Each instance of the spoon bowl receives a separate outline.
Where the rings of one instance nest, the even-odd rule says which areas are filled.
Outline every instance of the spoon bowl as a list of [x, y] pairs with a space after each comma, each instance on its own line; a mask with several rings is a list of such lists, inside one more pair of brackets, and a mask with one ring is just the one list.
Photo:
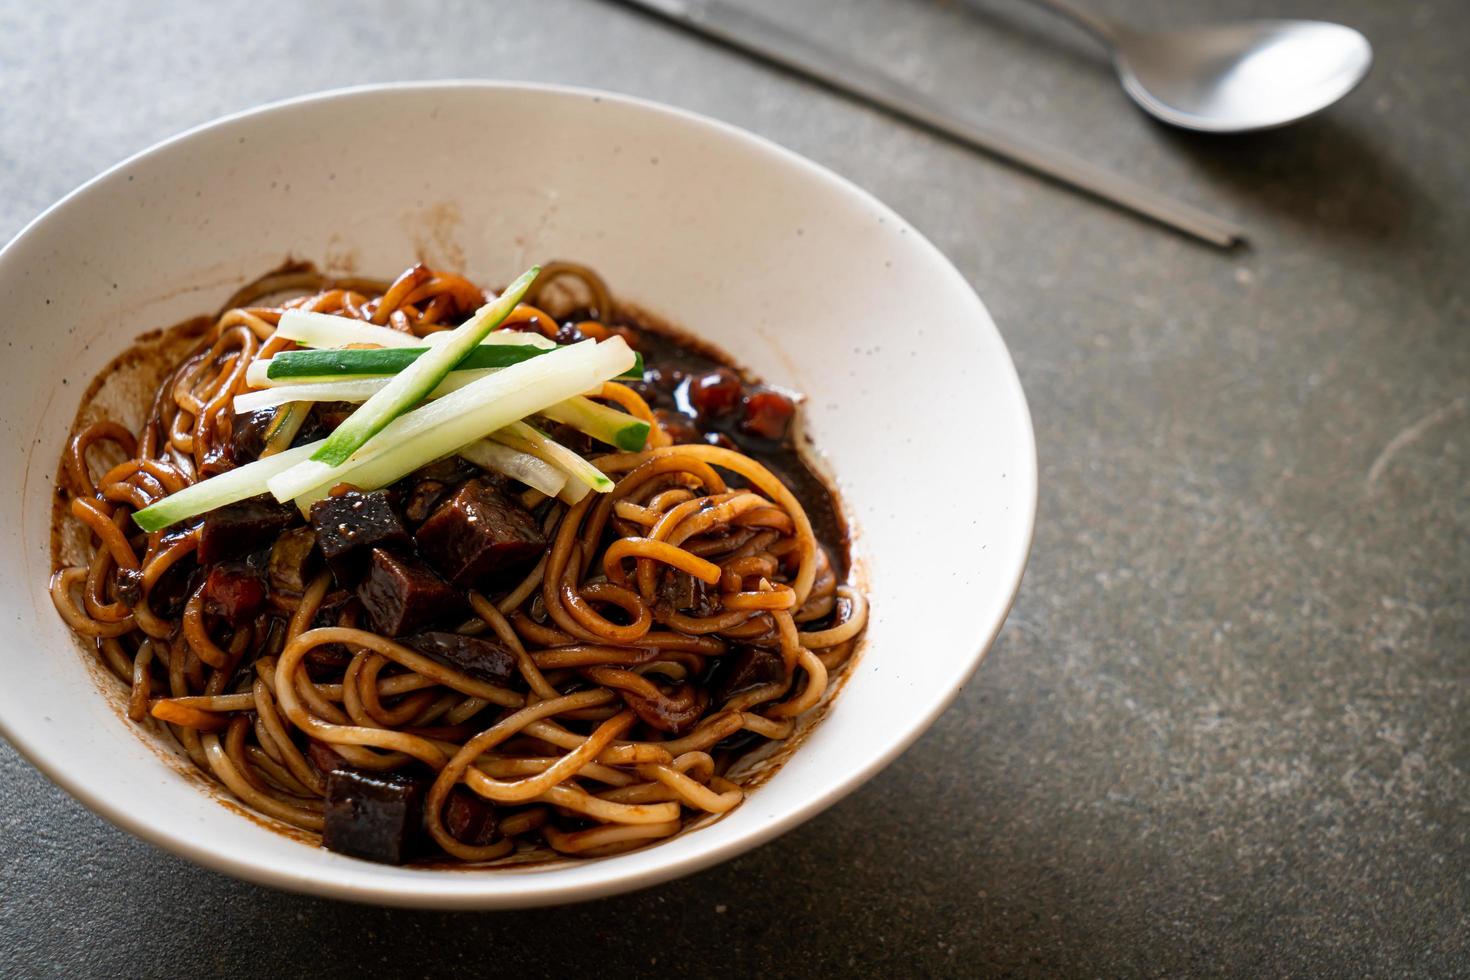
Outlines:
[[1281, 126], [1320, 111], [1347, 95], [1366, 76], [1372, 61], [1371, 45], [1360, 32], [1342, 25], [1306, 20], [1257, 20], [1225, 25], [1210, 25], [1166, 31], [1117, 30], [1114, 63], [1126, 92], [1145, 110], [1171, 125], [1207, 132], [1241, 132]]
[[1138, 30], [1098, 14], [1070, 0], [1034, 0], [1076, 23], [1112, 49], [1115, 67], [1126, 91], [1143, 109], [1164, 122], [1187, 129], [1220, 133], [1244, 132], [1278, 127], [1322, 110], [1348, 94], [1366, 75], [1372, 63], [1372, 47], [1361, 33], [1344, 25], [1310, 20], [1260, 20], [1153, 31]]

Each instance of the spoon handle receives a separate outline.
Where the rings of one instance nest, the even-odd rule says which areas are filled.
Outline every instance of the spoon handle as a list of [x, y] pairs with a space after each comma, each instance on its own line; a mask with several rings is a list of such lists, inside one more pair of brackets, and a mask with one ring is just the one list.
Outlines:
[[1069, 0], [1031, 0], [1036, 4], [1049, 8], [1053, 11], [1071, 20], [1111, 47], [1117, 44], [1119, 29], [1117, 24], [1098, 14], [1082, 7]]

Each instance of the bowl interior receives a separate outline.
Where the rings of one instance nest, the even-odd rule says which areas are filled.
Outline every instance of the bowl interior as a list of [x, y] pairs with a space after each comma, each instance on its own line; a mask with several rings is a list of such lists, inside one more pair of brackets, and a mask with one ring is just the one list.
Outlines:
[[[345, 91], [266, 108], [194, 131], [116, 167], [50, 210], [0, 254], [0, 289], [9, 299], [0, 417], [16, 458], [3, 506], [0, 608], [13, 631], [1, 650], [0, 730], [41, 769], [99, 812], [133, 832], [215, 868], [274, 885], [366, 901], [493, 908], [567, 900], [648, 884], [722, 859], [792, 826], [863, 781], [917, 736], [965, 682], [1008, 610], [1029, 546], [1035, 499], [1034, 449], [1026, 407], [1006, 350], [979, 300], [939, 252], [887, 208], [828, 172], [756, 138], [687, 114], [613, 96], [530, 86], [445, 84]], [[452, 873], [372, 865], [315, 849], [219, 804], [122, 719], [52, 609], [46, 591], [50, 502], [58, 452], [87, 381], [140, 332], [213, 310], [237, 287], [291, 255], [339, 271], [390, 275], [419, 257], [497, 283], [537, 260], [568, 257], [594, 265], [619, 295], [719, 345], [767, 379], [807, 393], [805, 426], [833, 474], [854, 532], [854, 552], [874, 607], [865, 651], [830, 711], [780, 771], [726, 819], [658, 846], [612, 858], [516, 871]]]

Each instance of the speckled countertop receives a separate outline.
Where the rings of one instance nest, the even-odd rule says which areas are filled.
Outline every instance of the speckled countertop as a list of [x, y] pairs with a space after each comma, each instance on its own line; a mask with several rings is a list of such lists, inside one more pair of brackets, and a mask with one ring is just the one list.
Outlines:
[[781, 840], [704, 874], [619, 899], [518, 914], [432, 914], [353, 907], [262, 890], [194, 867], [115, 830], [66, 797], [0, 742], [0, 975], [130, 976], [719, 974], [748, 975], [1470, 975], [1470, 225], [1470, 7], [1456, 0], [1391, 4], [1368, 0], [1098, 0], [1142, 23], [1281, 14], [1337, 19], [1363, 29], [1377, 49], [1375, 73], [1344, 105], [1303, 125], [1251, 138], [1200, 138], [1158, 128], [1131, 109], [1088, 40], [1016, 0], [762, 0], [767, 12], [853, 48], [917, 84], [1242, 221], [1254, 246], [1228, 256], [1141, 224], [611, 5], [585, 0], [421, 2], [0, 4], [0, 231], [6, 238], [57, 197], [107, 165], [187, 126], [279, 97], [365, 81], [482, 76], [594, 85], [663, 100], [748, 127], [836, 169], [891, 203], [948, 253], [985, 299], [1011, 347], [1036, 418], [1042, 496], [1033, 558], [1015, 612], [977, 679], [923, 740], [865, 789]]

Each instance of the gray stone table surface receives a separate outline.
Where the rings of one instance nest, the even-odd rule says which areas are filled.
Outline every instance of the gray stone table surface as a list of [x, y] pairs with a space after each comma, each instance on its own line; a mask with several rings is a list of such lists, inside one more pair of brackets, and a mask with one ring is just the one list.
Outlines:
[[444, 77], [533, 79], [603, 87], [670, 102], [752, 129], [831, 167], [888, 201], [944, 249], [986, 300], [1013, 352], [1035, 416], [1042, 490], [1034, 554], [1015, 612], [974, 683], [915, 747], [863, 790], [780, 840], [698, 876], [612, 900], [516, 914], [431, 914], [350, 906], [259, 889], [189, 865], [104, 824], [0, 744], [0, 975], [551, 975], [560, 971], [686, 975], [1470, 975], [1470, 331], [1470, 6], [1458, 0], [1393, 4], [1370, 0], [1098, 0], [1142, 23], [1285, 14], [1337, 19], [1365, 30], [1378, 64], [1362, 88], [1329, 113], [1287, 130], [1241, 138], [1197, 138], [1149, 123], [1113, 85], [1105, 57], [1083, 36], [1016, 0], [758, 0], [767, 13], [852, 49], [922, 87], [1242, 221], [1253, 247], [1227, 256], [1130, 219], [618, 7], [590, 0], [443, 2], [4, 3], [0, 3], [0, 231], [7, 237], [57, 197], [111, 163], [183, 128], [270, 100], [350, 83]]

